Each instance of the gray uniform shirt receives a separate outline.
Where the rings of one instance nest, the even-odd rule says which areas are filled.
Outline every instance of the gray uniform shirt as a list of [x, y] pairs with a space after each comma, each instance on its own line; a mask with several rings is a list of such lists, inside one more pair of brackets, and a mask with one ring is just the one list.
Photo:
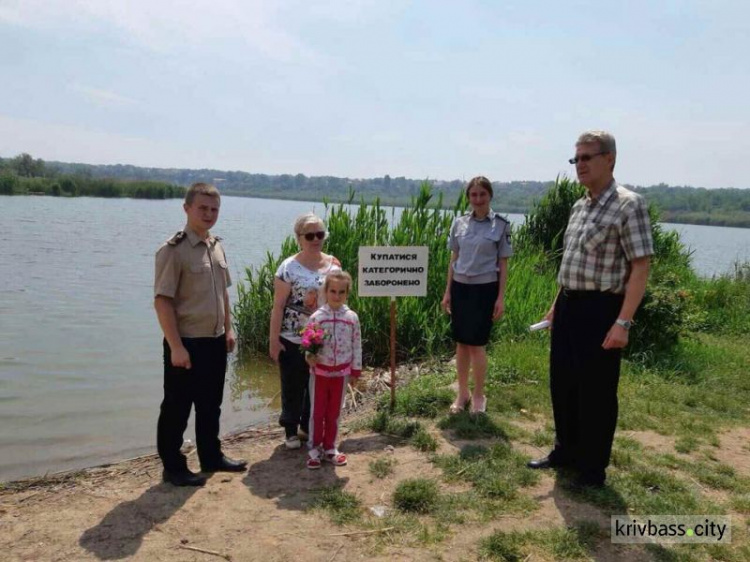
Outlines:
[[509, 222], [499, 214], [491, 210], [484, 219], [477, 219], [472, 213], [468, 213], [455, 219], [451, 228], [448, 243], [449, 249], [458, 253], [458, 258], [453, 264], [453, 279], [461, 283], [472, 284], [489, 283], [498, 280], [498, 259], [510, 257], [513, 253], [510, 240], [511, 234], [511, 228]]

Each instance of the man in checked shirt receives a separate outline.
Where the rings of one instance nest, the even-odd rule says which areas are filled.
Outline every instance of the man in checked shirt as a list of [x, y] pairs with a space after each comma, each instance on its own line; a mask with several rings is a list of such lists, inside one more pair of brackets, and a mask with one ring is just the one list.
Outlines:
[[621, 350], [628, 344], [628, 333], [634, 314], [644, 295], [653, 247], [650, 222], [646, 204], [641, 196], [617, 184], [613, 176], [616, 159], [616, 144], [613, 135], [603, 131], [587, 131], [578, 138], [575, 157], [569, 161], [575, 165], [579, 182], [586, 187], [586, 194], [573, 206], [564, 238], [563, 258], [558, 276], [559, 293], [545, 318], [553, 323], [550, 362], [550, 383], [556, 435], [554, 448], [547, 457], [529, 462], [528, 466], [535, 469], [569, 467], [576, 471], [576, 486], [602, 487], [610, 457], [618, 410], [617, 392], [620, 370]]

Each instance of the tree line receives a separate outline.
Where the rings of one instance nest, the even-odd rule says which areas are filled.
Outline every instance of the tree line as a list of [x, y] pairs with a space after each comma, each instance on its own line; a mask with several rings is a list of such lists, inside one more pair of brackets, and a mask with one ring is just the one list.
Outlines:
[[[215, 184], [223, 194], [267, 198], [340, 202], [348, 201], [353, 190], [358, 199], [370, 203], [376, 200], [385, 205], [405, 206], [418, 194], [423, 181], [387, 175], [375, 178], [357, 179], [328, 176], [307, 176], [303, 174], [285, 174], [277, 175], [208, 169], [153, 168], [128, 165], [98, 165], [58, 162], [46, 162], [24, 154], [9, 159], [0, 159], [0, 193], [18, 193], [41, 192], [64, 195], [92, 195], [160, 198], [181, 196], [185, 187], [199, 181]], [[686, 186], [669, 186], [663, 183], [655, 186], [628, 186], [645, 196], [648, 202], [657, 208], [663, 221], [715, 225], [750, 227], [750, 189], [723, 188], [714, 189]], [[527, 213], [554, 186], [554, 181], [526, 181], [494, 182], [498, 210], [509, 213]], [[465, 180], [430, 180], [435, 196], [443, 194], [445, 201], [452, 201], [464, 188]], [[50, 182], [34, 182], [38, 178], [48, 178]]]
[[148, 180], [133, 180], [125, 178], [99, 177], [89, 174], [67, 173], [56, 166], [47, 164], [41, 159], [34, 159], [31, 155], [24, 153], [13, 158], [7, 159], [0, 158], [0, 195], [31, 195], [107, 197], [112, 198], [123, 197], [145, 199], [153, 199], [180, 198], [184, 196], [185, 188], [171, 183]]

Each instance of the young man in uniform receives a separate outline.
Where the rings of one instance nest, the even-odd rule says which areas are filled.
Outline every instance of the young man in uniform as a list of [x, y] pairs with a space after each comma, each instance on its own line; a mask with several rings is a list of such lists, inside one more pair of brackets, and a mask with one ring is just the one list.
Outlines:
[[558, 278], [560, 290], [546, 318], [553, 323], [550, 362], [550, 384], [556, 435], [554, 448], [547, 457], [529, 462], [528, 466], [535, 469], [569, 467], [577, 471], [576, 486], [602, 487], [605, 480], [605, 470], [609, 463], [618, 410], [617, 391], [620, 371], [621, 349], [628, 344], [628, 331], [645, 291], [653, 247], [651, 228], [646, 203], [641, 196], [617, 184], [613, 176], [616, 158], [615, 138], [605, 131], [589, 131], [581, 135], [576, 144], [576, 156], [569, 161], [575, 165], [579, 181], [586, 187], [586, 194], [573, 205], [565, 234], [563, 256]]
[[219, 436], [219, 422], [227, 362], [227, 353], [233, 350], [235, 343], [227, 288], [231, 283], [226, 257], [219, 238], [211, 235], [209, 231], [217, 222], [220, 206], [220, 194], [214, 186], [197, 182], [187, 191], [183, 207], [187, 216], [187, 225], [159, 248], [156, 254], [155, 268], [154, 303], [159, 323], [164, 334], [164, 394], [157, 430], [157, 448], [164, 467], [163, 480], [178, 486], [203, 486], [207, 478], [188, 469], [185, 455], [180, 451], [191, 408], [194, 403], [197, 452], [203, 472], [227, 471], [242, 472], [248, 463], [230, 459], [222, 454]]

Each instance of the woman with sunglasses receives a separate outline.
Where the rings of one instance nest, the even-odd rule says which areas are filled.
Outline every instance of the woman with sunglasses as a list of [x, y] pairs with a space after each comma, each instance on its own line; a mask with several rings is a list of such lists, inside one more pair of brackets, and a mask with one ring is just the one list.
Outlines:
[[[488, 342], [493, 322], [499, 320], [504, 312], [504, 298], [507, 275], [507, 259], [513, 254], [510, 242], [510, 225], [506, 219], [491, 209], [490, 205], [493, 195], [492, 183], [485, 177], [479, 176], [474, 178], [467, 184], [466, 195], [472, 211], [455, 219], [451, 228], [448, 244], [452, 253], [448, 270], [446, 290], [442, 302], [443, 309], [451, 316], [451, 329], [453, 338], [457, 344], [456, 360], [458, 381], [458, 394], [449, 411], [454, 414], [464, 410], [470, 403], [472, 414], [486, 411], [486, 399], [484, 393], [484, 384], [487, 367], [486, 346]], [[473, 394], [469, 389], [469, 376], [471, 370], [474, 381]]]
[[269, 356], [279, 364], [281, 379], [281, 391], [282, 409], [279, 422], [285, 429], [285, 444], [288, 449], [300, 449], [301, 440], [306, 440], [309, 432], [310, 402], [308, 391], [309, 368], [300, 349], [301, 338], [300, 333], [310, 315], [322, 304], [320, 289], [327, 274], [332, 271], [342, 269], [339, 260], [321, 251], [327, 235], [325, 222], [313, 213], [308, 213], [296, 218], [294, 230], [300, 251], [282, 262], [277, 270], [274, 281], [274, 299], [270, 322]]

